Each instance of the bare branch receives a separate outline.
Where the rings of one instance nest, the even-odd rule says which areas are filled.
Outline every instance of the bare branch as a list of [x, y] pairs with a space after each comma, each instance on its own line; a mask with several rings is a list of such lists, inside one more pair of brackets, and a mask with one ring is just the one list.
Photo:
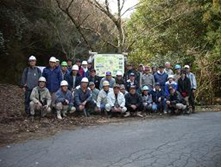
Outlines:
[[122, 16], [128, 12], [135, 9], [137, 6], [138, 8], [141, 3], [142, 5], [142, 2], [140, 2], [130, 7], [124, 11], [121, 15]]

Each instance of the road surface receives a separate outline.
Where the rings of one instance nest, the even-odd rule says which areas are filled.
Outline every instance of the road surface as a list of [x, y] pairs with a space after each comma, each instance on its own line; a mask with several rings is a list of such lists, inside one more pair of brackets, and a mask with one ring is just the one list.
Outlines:
[[73, 131], [64, 131], [48, 138], [43, 138], [39, 140], [32, 140], [19, 144], [13, 144], [0, 148], [0, 166], [87, 166], [149, 166], [147, 167], [156, 166], [221, 166], [221, 112], [204, 112], [185, 116], [178, 116], [161, 119], [138, 120], [134, 121], [87, 127], [78, 129]]

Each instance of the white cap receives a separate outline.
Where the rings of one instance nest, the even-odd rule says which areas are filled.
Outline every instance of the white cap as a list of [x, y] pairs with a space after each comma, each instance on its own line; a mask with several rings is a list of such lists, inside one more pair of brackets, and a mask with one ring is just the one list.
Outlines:
[[54, 62], [54, 63], [58, 60], [56, 58], [52, 56], [51, 58], [50, 56], [49, 62]]
[[184, 68], [186, 68], [190, 69], [190, 66], [189, 65], [185, 65]]
[[87, 65], [88, 64], [87, 61], [82, 61], [82, 65]]
[[88, 78], [84, 77], [83, 77], [81, 81], [82, 82], [88, 83], [89, 82]]
[[74, 70], [78, 71], [79, 69], [78, 65], [73, 65], [72, 68], [72, 70]]
[[46, 81], [45, 77], [40, 77], [38, 81], [41, 82], [46, 82]]
[[60, 86], [68, 86], [68, 82], [66, 80], [62, 80], [64, 81], [61, 81]]
[[166, 61], [168, 62], [165, 62], [165, 65], [168, 65], [166, 64], [170, 65], [170, 62]]
[[104, 81], [103, 84], [103, 86], [109, 86], [110, 85], [108, 81]]
[[36, 57], [32, 55], [29, 57], [29, 61], [36, 61]]
[[123, 75], [122, 72], [118, 71], [117, 71], [116, 75], [118, 76], [122, 76]]
[[169, 74], [168, 79], [170, 78], [174, 79], [174, 75], [170, 75]]
[[60, 60], [58, 59], [56, 59], [56, 62], [60, 62]]

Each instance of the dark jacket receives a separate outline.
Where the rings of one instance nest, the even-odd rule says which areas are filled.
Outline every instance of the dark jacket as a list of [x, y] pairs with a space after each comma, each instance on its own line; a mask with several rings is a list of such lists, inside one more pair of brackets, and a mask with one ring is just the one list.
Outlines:
[[159, 103], [158, 100], [161, 96], [161, 100], [163, 100], [165, 98], [165, 94], [163, 90], [162, 89], [158, 90], [155, 89], [155, 88], [149, 93], [153, 96], [152, 97], [153, 102], [158, 103]]
[[129, 93], [128, 92], [125, 96], [126, 107], [128, 107], [132, 105], [136, 105], [138, 107], [143, 106], [142, 97], [142, 96], [137, 93], [133, 94], [133, 95]]
[[125, 85], [125, 82], [123, 78], [120, 79], [120, 81], [117, 77], [115, 78], [116, 84], [122, 85], [121, 84]]
[[180, 77], [178, 81], [178, 90], [181, 94], [183, 97], [189, 96], [191, 91], [191, 83], [189, 78], [185, 77], [184, 80]]
[[167, 81], [168, 76], [167, 73], [163, 72], [164, 73], [160, 73], [158, 70], [154, 75], [155, 83], [158, 82], [160, 83], [160, 87], [164, 90], [165, 90], [165, 84]]
[[62, 102], [61, 103], [65, 101], [66, 100], [70, 101], [68, 102], [70, 103], [68, 104], [73, 106], [73, 98], [72, 94], [70, 90], [67, 90], [67, 92], [63, 92], [60, 88], [56, 93], [56, 103]]
[[85, 72], [82, 67], [79, 69], [79, 73], [81, 77], [87, 77], [88, 78], [90, 74], [89, 70], [88, 70]]
[[[125, 87], [128, 92], [129, 92], [131, 84], [130, 80], [127, 80], [126, 84], [125, 82]], [[136, 87], [137, 92], [139, 88], [139, 84], [137, 80], [135, 80], [133, 85], [137, 86]]]
[[78, 90], [77, 88], [74, 94], [74, 103], [77, 108], [81, 103], [85, 102], [83, 101], [90, 102], [92, 99], [92, 94], [91, 90], [87, 89], [86, 88], [86, 92], [83, 92], [82, 88], [80, 87]]
[[96, 75], [95, 77], [89, 76], [88, 80], [89, 78], [89, 82], [94, 82], [95, 83], [95, 87], [98, 89], [99, 89], [100, 83], [101, 78], [100, 77]]
[[71, 90], [79, 85], [80, 85], [82, 77], [77, 73], [74, 86], [73, 88], [73, 72], [72, 71], [65, 76], [65, 80], [68, 82], [68, 86], [69, 90]]
[[42, 76], [44, 76], [46, 78], [47, 84], [46, 82], [46, 87], [48, 88], [50, 92], [56, 92], [60, 87], [60, 83], [62, 80], [62, 75], [61, 71], [59, 67], [54, 68], [56, 69], [50, 70], [52, 69], [48, 66], [49, 67], [44, 68]]
[[174, 91], [176, 92], [172, 95], [171, 93], [167, 98], [167, 100], [171, 102], [170, 103], [171, 105], [175, 105], [177, 103], [183, 103], [183, 104], [187, 102], [184, 102], [184, 100], [180, 93], [178, 91]]

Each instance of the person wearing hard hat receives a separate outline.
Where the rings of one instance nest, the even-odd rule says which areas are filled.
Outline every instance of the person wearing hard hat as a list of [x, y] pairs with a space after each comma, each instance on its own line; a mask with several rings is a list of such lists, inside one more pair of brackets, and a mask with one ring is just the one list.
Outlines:
[[97, 110], [95, 111], [100, 112], [105, 112], [106, 114], [105, 108], [107, 104], [107, 99], [108, 93], [112, 91], [114, 89], [110, 88], [110, 83], [108, 81], [104, 81], [102, 85], [103, 87], [100, 91], [98, 95], [97, 102]]
[[42, 76], [45, 77], [47, 82], [46, 81], [46, 86], [49, 90], [52, 97], [52, 106], [55, 107], [55, 93], [60, 87], [60, 83], [62, 80], [62, 74], [59, 67], [56, 66], [56, 58], [52, 56], [49, 60], [49, 66], [48, 66], [45, 68], [43, 70]]
[[170, 86], [169, 85], [170, 94], [167, 98], [166, 103], [167, 107], [167, 111], [172, 114], [176, 113], [176, 114], [180, 112], [185, 113], [187, 113], [187, 106], [184, 104], [186, 104], [185, 100], [184, 100], [179, 92], [174, 89], [174, 87]]
[[91, 109], [90, 110], [96, 111], [96, 105], [99, 92], [99, 90], [95, 87], [95, 83], [93, 82], [89, 82], [89, 87], [92, 93], [92, 100], [93, 104]]
[[77, 58], [75, 62], [76, 66], [77, 64], [80, 70], [81, 67], [81, 60]]
[[40, 77], [38, 81], [38, 86], [37, 86], [32, 90], [30, 98], [31, 102], [30, 103], [30, 113], [32, 117], [32, 119], [34, 119], [35, 111], [38, 110], [41, 112], [41, 117], [44, 117], [46, 114], [51, 112], [51, 107], [50, 109], [51, 101], [51, 96], [49, 90], [45, 87], [46, 85], [46, 81], [45, 77]]
[[130, 76], [125, 85], [126, 85], [126, 89], [129, 93], [130, 87], [131, 86], [135, 86], [137, 91], [138, 91], [139, 87], [139, 82], [138, 84], [137, 80], [135, 80], [136, 75], [133, 73], [131, 73]]
[[126, 83], [127, 81], [130, 77], [130, 74], [133, 73], [135, 74], [135, 78], [139, 78], [136, 76], [137, 74], [135, 70], [134, 68], [133, 70], [133, 65], [131, 63], [127, 63], [126, 68], [127, 69], [125, 73], [124, 74], [124, 78]]
[[142, 94], [143, 108], [146, 113], [148, 112], [150, 115], [150, 112], [157, 112], [157, 106], [154, 102], [153, 104], [152, 96], [149, 91], [149, 87], [145, 85], [145, 86], [142, 87]]
[[80, 69], [79, 68], [79, 73], [81, 77], [87, 77], [88, 78], [89, 77], [89, 73], [90, 73], [88, 69], [88, 65], [87, 61], [82, 61], [82, 65]]
[[74, 97], [74, 103], [77, 110], [77, 111], [82, 112], [84, 112], [84, 115], [87, 117], [91, 116], [90, 115], [89, 111], [86, 109], [92, 107], [94, 104], [92, 100], [92, 93], [90, 89], [88, 89], [88, 82], [89, 84], [88, 78], [84, 77], [83, 77], [81, 81], [80, 87], [79, 88], [75, 90]]
[[120, 85], [120, 90], [124, 95], [125, 96], [128, 92], [127, 90], [126, 92], [125, 85], [121, 84], [123, 85]]
[[160, 65], [158, 70], [154, 75], [155, 83], [158, 82], [159, 82], [160, 86], [163, 91], [165, 91], [165, 83], [166, 83], [168, 78], [168, 74], [164, 71], [164, 66]]
[[107, 103], [105, 107], [106, 110], [109, 114], [110, 112], [110, 117], [111, 117], [115, 114], [119, 114], [117, 113], [124, 114], [126, 112], [127, 108], [125, 106], [125, 98], [123, 94], [123, 93], [120, 92], [120, 86], [119, 84], [115, 84], [113, 90], [114, 91], [109, 92], [107, 96]]
[[192, 109], [192, 113], [196, 112], [195, 111], [195, 93], [197, 88], [197, 84], [195, 75], [190, 71], [190, 67], [189, 65], [185, 65], [184, 68], [186, 72], [186, 76], [190, 79], [191, 85], [191, 91], [189, 99], [189, 104], [191, 105]]
[[132, 85], [130, 87], [129, 93], [126, 94], [125, 97], [127, 111], [125, 115], [124, 116], [124, 117], [128, 117], [128, 116], [136, 114], [139, 117], [143, 117], [143, 114], [142, 116], [141, 112], [143, 109], [143, 107], [142, 96], [136, 92], [136, 86]]
[[95, 69], [91, 69], [89, 79], [88, 77], [89, 81], [90, 82], [94, 82], [96, 88], [99, 89], [100, 81], [101, 80], [99, 76], [96, 75], [96, 70]]
[[22, 87], [25, 94], [25, 113], [28, 115], [30, 115], [30, 105], [29, 107], [30, 99], [30, 95], [32, 91], [32, 89], [38, 85], [38, 81], [41, 76], [41, 70], [37, 67], [36, 66], [36, 57], [32, 55], [33, 56], [30, 56], [28, 60], [29, 62], [29, 66], [24, 69], [23, 72], [21, 82], [21, 87]]
[[125, 80], [123, 79], [123, 75], [121, 71], [117, 71], [115, 81], [116, 84], [123, 85], [121, 84], [125, 85]]
[[174, 73], [172, 69], [171, 70], [171, 66], [170, 62], [165, 62], [165, 67], [164, 71], [169, 75], [174, 75]]
[[154, 88], [155, 84], [155, 80], [153, 75], [151, 71], [151, 68], [149, 66], [145, 66], [144, 74], [142, 76], [142, 86], [146, 86], [145, 85], [149, 87], [150, 91], [151, 90]]
[[78, 72], [79, 69], [78, 64], [77, 66], [76, 64], [72, 66], [72, 71], [68, 73], [65, 77], [65, 79], [68, 83], [68, 86], [69, 90], [73, 93], [75, 91], [76, 87], [80, 85], [82, 77], [80, 76]]
[[168, 80], [165, 84], [165, 96], [169, 96], [170, 95], [169, 90], [169, 86], [172, 86], [176, 91], [178, 86], [177, 82], [174, 81], [174, 75], [169, 75], [168, 78]]
[[181, 76], [181, 66], [178, 64], [176, 64], [174, 68], [175, 69], [175, 73], [174, 78], [175, 78], [175, 82], [178, 82], [178, 80]]
[[[191, 93], [191, 85], [190, 80], [186, 75], [186, 71], [182, 69], [181, 72], [181, 76], [178, 81], [178, 90], [186, 102], [187, 107], [189, 108], [189, 97]], [[190, 109], [191, 110], [187, 111], [188, 113], [192, 110]]]
[[68, 59], [67, 62], [67, 68], [70, 73], [72, 70], [72, 68], [73, 64], [72, 59]]
[[60, 67], [60, 60], [58, 59], [56, 59], [56, 67]]
[[70, 90], [68, 90], [68, 82], [64, 80], [63, 81], [62, 80], [60, 84], [60, 88], [56, 93], [56, 106], [57, 118], [61, 120], [63, 118], [61, 117], [66, 117], [67, 112], [72, 113], [76, 111], [76, 109], [73, 104], [73, 98], [72, 94]]
[[66, 61], [63, 61], [61, 64], [62, 80], [65, 80], [65, 77], [68, 73], [69, 75], [68, 67], [67, 69], [68, 65]]
[[164, 91], [161, 89], [160, 84], [161, 83], [157, 82], [156, 81], [155, 86], [151, 92], [149, 93], [152, 95], [152, 99], [153, 103], [155, 103], [157, 105], [157, 109], [160, 113], [161, 116], [164, 112], [165, 115], [167, 113], [166, 108], [166, 99]]
[[104, 81], [108, 81], [109, 83], [109, 87], [112, 88], [113, 88], [114, 84], [115, 84], [115, 80], [112, 76], [112, 73], [109, 71], [107, 71], [105, 75], [106, 76], [102, 78], [100, 82], [100, 91], [103, 87], [103, 83]]

